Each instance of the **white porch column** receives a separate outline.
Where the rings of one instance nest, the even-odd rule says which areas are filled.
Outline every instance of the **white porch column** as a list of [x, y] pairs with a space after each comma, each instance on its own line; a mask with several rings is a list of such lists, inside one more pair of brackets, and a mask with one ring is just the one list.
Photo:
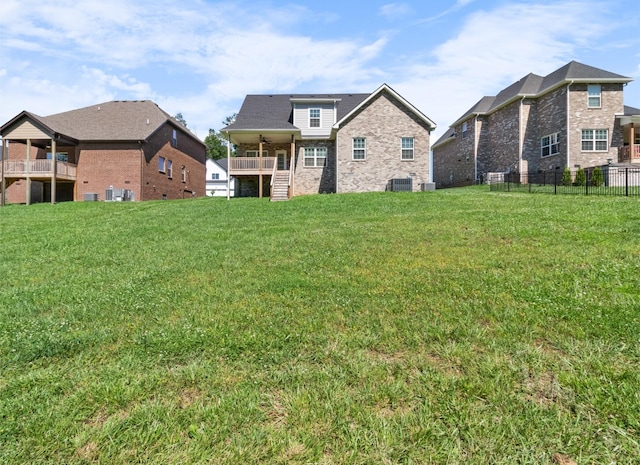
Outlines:
[[262, 137], [260, 134], [259, 149], [259, 198], [263, 198], [263, 183], [262, 164], [262, 158], [263, 142]]

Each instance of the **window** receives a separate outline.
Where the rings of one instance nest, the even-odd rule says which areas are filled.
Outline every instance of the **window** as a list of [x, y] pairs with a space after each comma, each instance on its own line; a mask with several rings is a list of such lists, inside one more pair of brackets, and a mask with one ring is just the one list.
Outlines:
[[327, 147], [319, 147], [315, 148], [304, 148], [304, 167], [324, 167], [326, 163], [327, 153]]
[[[245, 151], [245, 157], [258, 157], [259, 151], [260, 150], [249, 150]], [[262, 155], [263, 157], [267, 157], [268, 155], [268, 151], [264, 150], [263, 149]]]
[[353, 139], [353, 157], [352, 155], [353, 160], [366, 160], [366, 139], [362, 137], [357, 137]]
[[401, 160], [414, 160], [414, 137], [403, 137], [401, 145], [402, 149], [401, 150]]
[[[66, 152], [56, 152], [56, 157], [57, 161], [66, 162], [68, 162], [68, 153]], [[52, 159], [52, 154], [51, 152], [47, 152], [46, 157], [47, 161]]]
[[212, 173], [211, 178], [213, 180], [219, 180], [220, 178], [220, 174], [218, 173]]
[[601, 108], [601, 87], [598, 83], [593, 85], [588, 85], [588, 108]]
[[541, 156], [543, 157], [558, 154], [559, 150], [558, 133], [555, 133], [550, 135], [542, 137], [541, 140]]
[[186, 167], [183, 165], [181, 168], [181, 182], [186, 182]]
[[582, 151], [608, 151], [608, 129], [582, 129]]
[[174, 129], [172, 133], [172, 140], [171, 144], [173, 147], [177, 147], [177, 131]]
[[310, 108], [309, 111], [309, 127], [315, 128], [319, 128], [320, 126], [320, 120], [321, 112], [320, 108]]
[[173, 161], [169, 160], [167, 162], [167, 176], [170, 178], [172, 178], [172, 162]]
[[165, 162], [166, 162], [165, 158], [160, 156], [158, 159], [158, 168], [159, 172], [164, 173], [165, 171]]
[[464, 139], [467, 137], [468, 133], [468, 124], [469, 123], [466, 122], [462, 123], [462, 138]]

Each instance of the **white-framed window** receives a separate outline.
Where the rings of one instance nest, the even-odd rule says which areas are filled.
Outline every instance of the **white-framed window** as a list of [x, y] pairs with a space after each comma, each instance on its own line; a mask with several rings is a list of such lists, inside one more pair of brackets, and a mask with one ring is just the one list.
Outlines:
[[172, 135], [172, 140], [171, 144], [173, 147], [177, 147], [177, 131], [174, 129], [173, 128]]
[[468, 134], [468, 124], [467, 122], [463, 122], [462, 125], [462, 137], [464, 140], [467, 136]]
[[559, 133], [554, 133], [541, 138], [541, 156], [544, 157], [557, 154], [559, 153], [559, 143], [558, 139]]
[[352, 160], [366, 160], [366, 138], [362, 137], [354, 137], [353, 140], [353, 149]]
[[601, 108], [601, 85], [597, 84], [589, 84], [588, 87], [588, 108]]
[[306, 147], [304, 150], [304, 167], [324, 167], [326, 164], [327, 152], [328, 152], [326, 147]]
[[608, 151], [608, 129], [583, 129], [582, 132], [581, 145], [582, 143], [582, 151]]
[[186, 168], [183, 164], [181, 167], [181, 182], [185, 183], [186, 181]]
[[[258, 157], [259, 155], [259, 150], [246, 150], [245, 153], [245, 157]], [[269, 156], [268, 155], [268, 151], [267, 150], [263, 150], [262, 152], [262, 156], [265, 157]]]
[[158, 162], [158, 171], [162, 173], [165, 173], [166, 165], [166, 160], [164, 157], [160, 156], [159, 155]]
[[401, 160], [414, 160], [414, 137], [402, 137], [401, 142]]
[[172, 178], [172, 162], [171, 160], [167, 160], [167, 174], [168, 178]]
[[309, 127], [314, 128], [319, 128], [321, 124], [321, 109], [319, 108], [310, 108], [309, 111]]
[[220, 178], [220, 174], [218, 173], [212, 173], [211, 175], [211, 179], [214, 180], [219, 180]]

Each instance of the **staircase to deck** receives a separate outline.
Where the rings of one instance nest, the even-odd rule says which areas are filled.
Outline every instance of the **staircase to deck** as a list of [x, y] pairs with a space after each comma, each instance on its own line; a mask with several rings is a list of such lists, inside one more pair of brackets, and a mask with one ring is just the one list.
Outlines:
[[289, 177], [290, 175], [289, 170], [279, 170], [275, 172], [274, 180], [271, 189], [271, 201], [285, 201], [289, 200], [288, 192], [289, 188]]

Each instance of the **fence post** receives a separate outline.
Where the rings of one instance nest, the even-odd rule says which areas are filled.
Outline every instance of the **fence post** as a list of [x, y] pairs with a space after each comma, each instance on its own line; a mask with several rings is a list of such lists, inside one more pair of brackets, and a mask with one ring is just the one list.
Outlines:
[[629, 179], [628, 172], [629, 168], [625, 168], [625, 196], [629, 196]]
[[589, 171], [587, 168], [585, 171], [585, 195], [588, 195], [588, 189], [590, 176], [589, 175]]

